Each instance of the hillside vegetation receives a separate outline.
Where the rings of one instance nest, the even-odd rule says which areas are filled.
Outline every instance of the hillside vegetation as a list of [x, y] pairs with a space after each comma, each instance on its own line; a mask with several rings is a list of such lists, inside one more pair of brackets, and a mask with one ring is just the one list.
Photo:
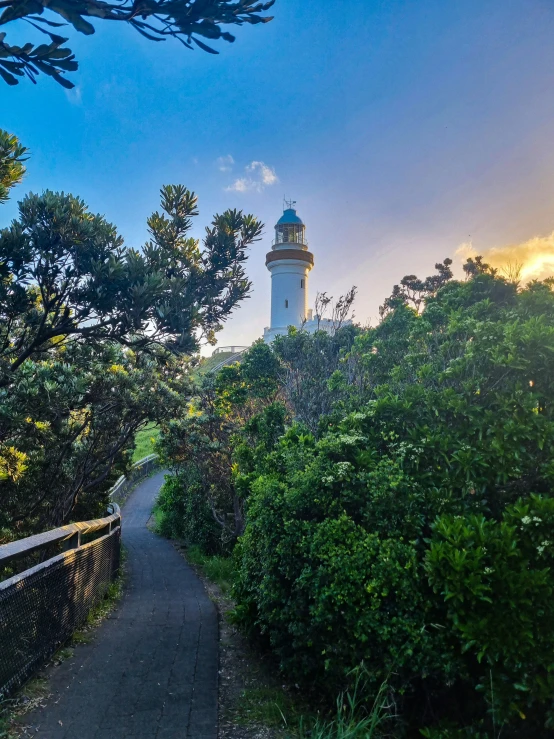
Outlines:
[[218, 365], [225, 360], [230, 358], [234, 354], [231, 352], [221, 352], [221, 353], [208, 357], [202, 358], [199, 364], [194, 370], [194, 375], [199, 377], [210, 373]]
[[548, 737], [554, 727], [554, 495], [554, 294], [550, 280], [522, 287], [499, 276], [479, 259], [467, 261], [465, 281], [453, 281], [448, 260], [437, 266], [437, 273], [424, 280], [406, 276], [382, 307], [382, 320], [376, 328], [344, 327], [333, 336], [292, 330], [270, 347], [257, 342], [240, 362], [200, 381], [192, 409], [163, 429], [160, 446], [176, 473], [162, 489], [157, 515], [164, 533], [179, 536], [208, 553], [232, 553], [237, 567], [235, 623], [271, 648], [285, 675], [316, 701], [331, 706], [339, 693], [350, 688], [363, 664], [364, 679], [359, 710], [369, 709], [385, 688], [392, 717], [383, 729], [389, 735], [434, 739]]

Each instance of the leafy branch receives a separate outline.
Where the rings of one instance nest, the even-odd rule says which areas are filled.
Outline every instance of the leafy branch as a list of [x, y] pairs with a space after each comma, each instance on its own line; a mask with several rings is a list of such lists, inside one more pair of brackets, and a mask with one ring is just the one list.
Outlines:
[[[22, 19], [51, 39], [49, 44], [16, 46], [6, 43], [6, 33], [0, 33], [0, 75], [8, 85], [17, 85], [20, 77], [27, 76], [34, 84], [40, 72], [52, 77], [56, 82], [69, 89], [75, 86], [64, 75], [79, 68], [72, 50], [63, 45], [69, 40], [48, 29], [70, 25], [79, 32], [89, 36], [95, 32], [95, 27], [87, 18], [126, 22], [150, 41], [162, 41], [172, 36], [189, 49], [199, 48], [211, 54], [220, 53], [202, 39], [212, 42], [222, 40], [233, 42], [236, 38], [222, 26], [267, 23], [273, 18], [265, 14], [276, 1], [256, 2], [249, 0], [132, 0], [111, 3], [100, 0], [0, 0], [0, 26]], [[60, 22], [42, 17], [45, 10], [64, 19]]]

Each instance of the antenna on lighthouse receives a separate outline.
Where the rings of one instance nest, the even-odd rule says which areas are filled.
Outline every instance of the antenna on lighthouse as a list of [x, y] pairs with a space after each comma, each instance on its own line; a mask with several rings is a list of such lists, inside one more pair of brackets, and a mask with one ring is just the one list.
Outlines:
[[288, 200], [287, 201], [286, 196], [284, 196], [284, 202], [283, 200], [284, 206], [283, 210], [288, 209], [292, 209], [295, 204], [296, 206], [296, 202], [298, 202], [293, 200]]

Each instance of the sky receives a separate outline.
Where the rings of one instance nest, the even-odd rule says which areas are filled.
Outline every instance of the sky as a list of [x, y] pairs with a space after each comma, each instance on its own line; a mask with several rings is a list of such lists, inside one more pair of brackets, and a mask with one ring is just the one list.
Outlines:
[[[251, 248], [247, 269], [254, 289], [218, 334], [218, 346], [252, 343], [269, 323], [271, 281], [264, 263], [285, 196], [296, 200], [316, 262], [310, 277], [310, 303], [320, 290], [336, 297], [357, 285], [356, 319], [365, 324], [378, 321], [378, 308], [404, 274], [430, 275], [436, 261], [454, 257], [458, 272], [465, 254], [483, 254], [499, 265], [505, 260], [525, 261], [528, 278], [554, 273], [554, 4], [544, 0], [276, 0], [271, 23], [237, 29], [235, 44], [219, 43], [219, 56], [189, 51], [175, 41], [152, 43], [121, 24], [96, 22], [97, 33], [90, 37], [67, 31], [81, 68], [70, 76], [77, 88], [68, 92], [45, 77], [35, 86], [26, 80], [15, 88], [0, 84], [0, 126], [16, 134], [31, 152], [26, 179], [0, 211], [0, 227], [17, 214], [16, 200], [28, 191], [59, 190], [81, 196], [92, 209], [115, 223], [129, 246], [140, 247], [147, 238], [145, 220], [159, 205], [159, 187], [178, 182], [197, 192], [200, 212], [194, 227], [199, 238], [215, 213], [232, 207], [257, 215], [266, 225], [263, 239]], [[14, 41], [33, 36], [33, 30], [14, 23], [4, 28]]]

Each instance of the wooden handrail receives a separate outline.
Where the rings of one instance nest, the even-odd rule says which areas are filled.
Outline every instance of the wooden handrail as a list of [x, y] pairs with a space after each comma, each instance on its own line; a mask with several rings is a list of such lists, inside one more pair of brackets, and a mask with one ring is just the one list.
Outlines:
[[[103, 518], [70, 524], [39, 534], [5, 544], [0, 546], [0, 568], [15, 560], [57, 543], [62, 542], [76, 535], [88, 534], [108, 527], [112, 530], [114, 522], [120, 525], [121, 515], [119, 506], [115, 503], [111, 503], [108, 507], [109, 515]], [[81, 540], [78, 535], [75, 540]]]

